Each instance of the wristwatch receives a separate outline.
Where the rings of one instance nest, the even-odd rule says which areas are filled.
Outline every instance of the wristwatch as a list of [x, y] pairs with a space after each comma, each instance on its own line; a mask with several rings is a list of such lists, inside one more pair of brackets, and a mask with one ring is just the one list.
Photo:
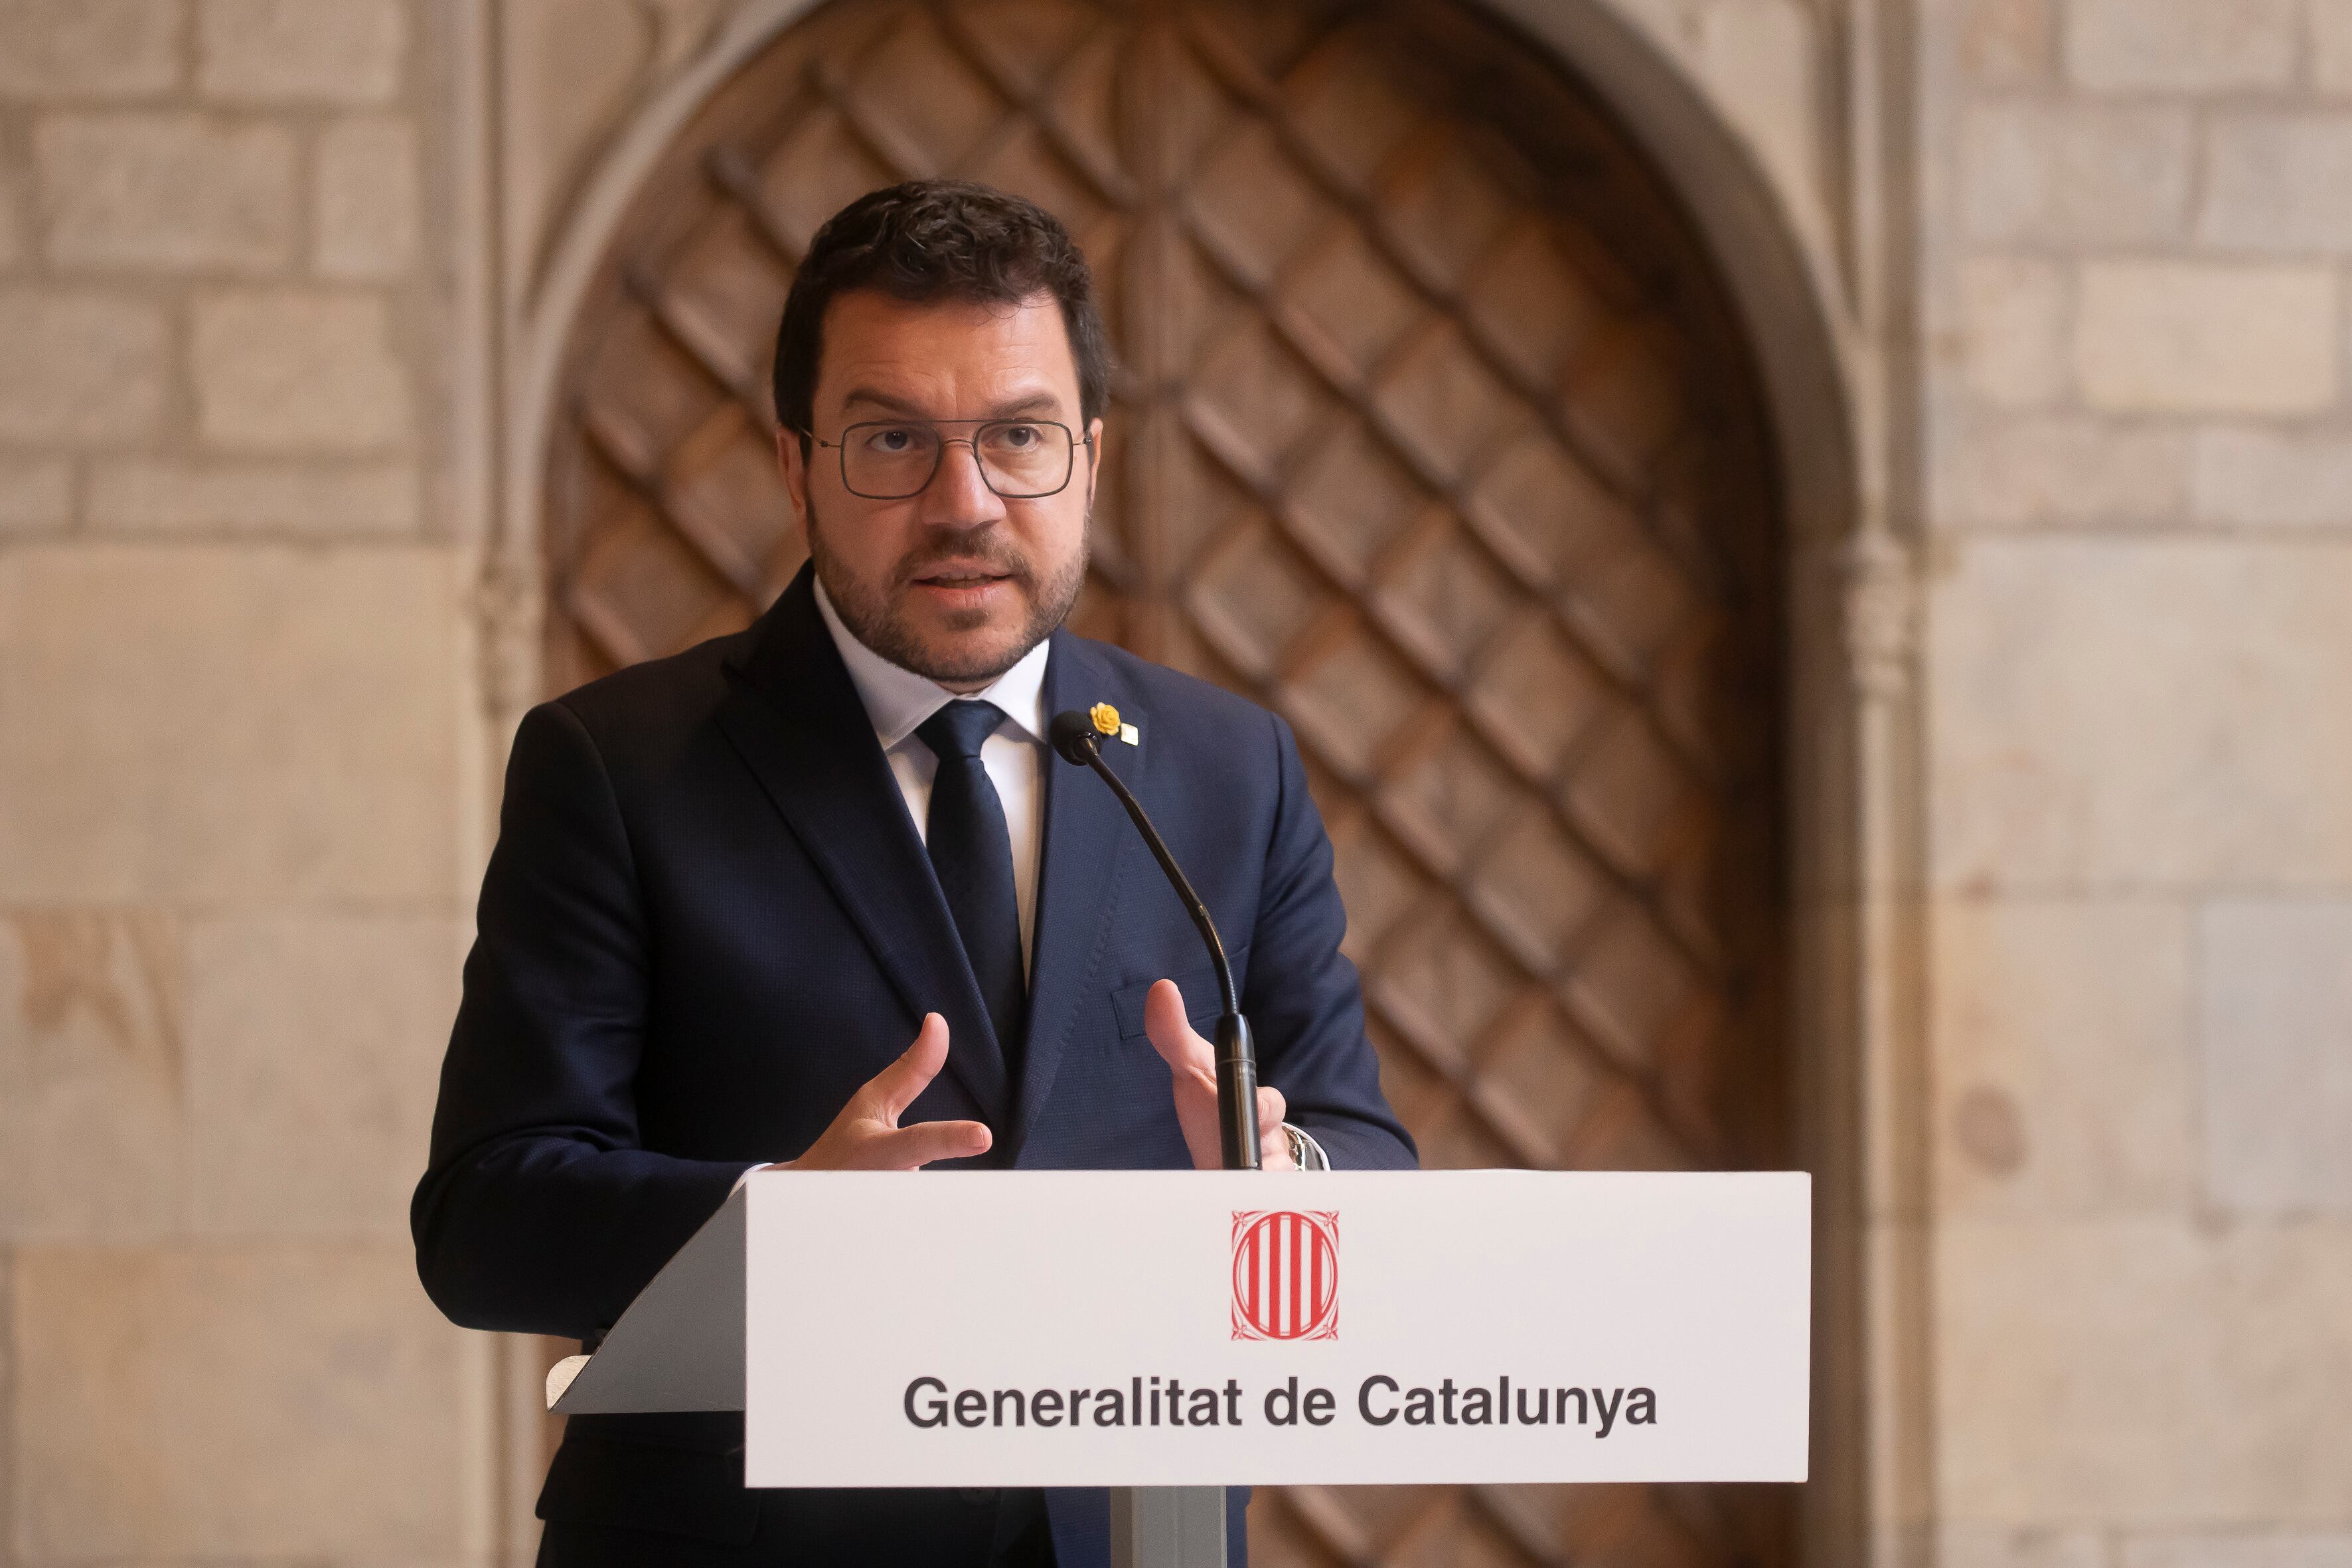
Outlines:
[[1281, 1126], [1287, 1138], [1294, 1166], [1300, 1171], [1328, 1171], [1330, 1167], [1328, 1156], [1318, 1141], [1299, 1128], [1285, 1121]]

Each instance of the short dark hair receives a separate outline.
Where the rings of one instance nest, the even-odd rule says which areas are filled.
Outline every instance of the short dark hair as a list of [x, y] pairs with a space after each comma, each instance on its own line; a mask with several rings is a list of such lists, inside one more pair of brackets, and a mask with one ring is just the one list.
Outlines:
[[1047, 292], [1059, 303], [1079, 380], [1081, 424], [1090, 424], [1106, 405], [1112, 363], [1087, 261], [1061, 222], [1029, 200], [972, 182], [925, 178], [872, 192], [838, 211], [818, 229], [792, 285], [778, 330], [772, 386], [779, 423], [806, 437], [811, 431], [825, 312], [836, 294], [870, 288], [908, 303], [950, 300], [1013, 305]]

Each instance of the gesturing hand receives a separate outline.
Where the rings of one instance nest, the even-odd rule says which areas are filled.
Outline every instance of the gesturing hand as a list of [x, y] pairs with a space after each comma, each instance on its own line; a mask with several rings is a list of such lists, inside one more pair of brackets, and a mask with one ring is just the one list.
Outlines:
[[[1223, 1168], [1213, 1046], [1191, 1027], [1179, 986], [1164, 978], [1151, 985], [1145, 1001], [1146, 1035], [1171, 1069], [1173, 1099], [1181, 1128], [1195, 1166], [1204, 1171]], [[1283, 1122], [1286, 1107], [1281, 1091], [1263, 1085], [1258, 1090], [1258, 1116], [1262, 1166], [1268, 1170], [1296, 1170]]]
[[992, 1135], [985, 1124], [971, 1121], [930, 1121], [900, 1127], [898, 1118], [944, 1066], [949, 1047], [949, 1028], [942, 1016], [927, 1013], [916, 1038], [905, 1053], [856, 1092], [820, 1138], [800, 1158], [773, 1168], [812, 1170], [914, 1170], [932, 1161], [977, 1155], [991, 1148]]

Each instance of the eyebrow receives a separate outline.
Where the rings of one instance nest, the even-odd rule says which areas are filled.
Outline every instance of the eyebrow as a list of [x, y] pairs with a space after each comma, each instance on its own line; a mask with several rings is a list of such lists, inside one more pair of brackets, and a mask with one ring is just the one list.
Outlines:
[[[1059, 396], [1052, 393], [1041, 391], [1024, 395], [995, 405], [980, 418], [999, 419], [1060, 411]], [[845, 410], [860, 404], [870, 405], [884, 411], [917, 418], [928, 417], [919, 408], [906, 400], [872, 388], [861, 387], [852, 390], [844, 399], [843, 406]]]

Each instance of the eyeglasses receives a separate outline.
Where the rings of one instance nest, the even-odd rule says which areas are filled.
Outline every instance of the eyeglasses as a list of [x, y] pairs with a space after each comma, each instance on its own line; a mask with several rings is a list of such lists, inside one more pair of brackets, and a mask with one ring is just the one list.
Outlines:
[[[946, 445], [970, 446], [984, 482], [998, 497], [1008, 500], [1039, 499], [1063, 491], [1074, 477], [1076, 447], [1092, 444], [1090, 437], [1082, 441], [1059, 422], [1029, 419], [943, 420], [906, 419], [859, 423], [847, 426], [836, 443], [809, 436], [814, 445], [839, 450], [844, 488], [863, 499], [898, 500], [919, 495], [937, 474]], [[940, 426], [976, 426], [968, 438], [944, 437]]]

